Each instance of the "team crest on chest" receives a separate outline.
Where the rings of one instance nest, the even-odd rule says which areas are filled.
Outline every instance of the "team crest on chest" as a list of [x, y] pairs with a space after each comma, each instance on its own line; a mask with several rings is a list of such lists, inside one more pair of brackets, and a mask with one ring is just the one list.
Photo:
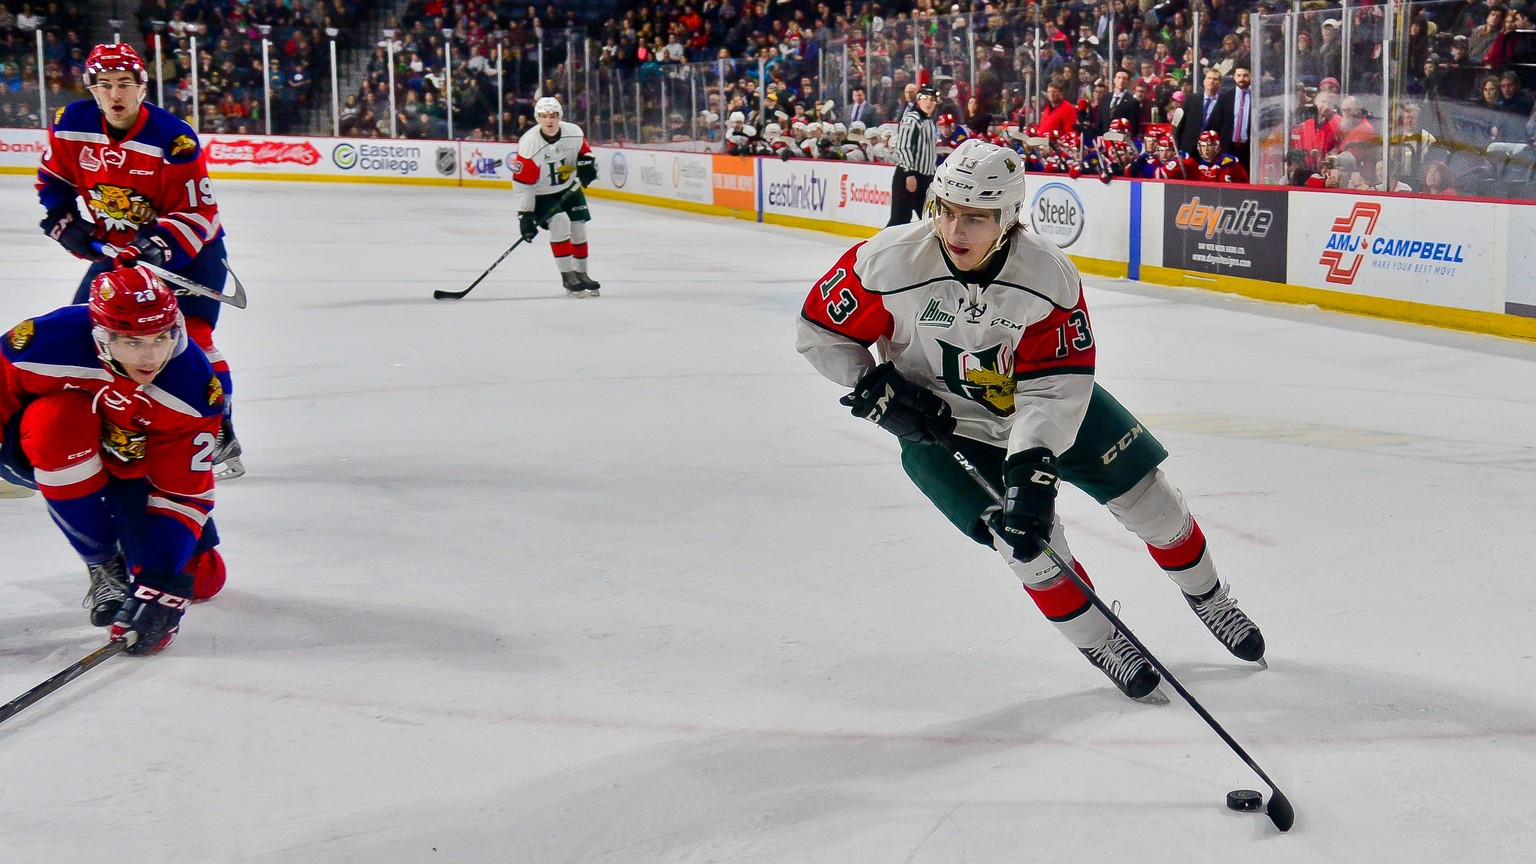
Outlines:
[[113, 230], [136, 230], [154, 220], [156, 211], [143, 195], [130, 188], [111, 184], [98, 184], [88, 190], [88, 207], [94, 220]]
[[35, 323], [29, 319], [15, 326], [7, 335], [7, 339], [13, 350], [20, 351], [29, 343], [35, 334]]
[[978, 350], [970, 350], [939, 340], [935, 340], [941, 351], [941, 379], [949, 391], [981, 405], [997, 416], [1010, 416], [1014, 409], [1013, 351], [1011, 347], [1002, 343]]
[[103, 429], [102, 444], [103, 448], [122, 461], [129, 462], [144, 458], [146, 454], [147, 438], [143, 433], [124, 429], [108, 420], [103, 420]]

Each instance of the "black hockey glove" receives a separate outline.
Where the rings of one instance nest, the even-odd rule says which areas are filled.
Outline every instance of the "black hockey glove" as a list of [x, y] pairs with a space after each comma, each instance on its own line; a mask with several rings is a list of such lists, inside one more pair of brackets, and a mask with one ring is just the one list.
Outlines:
[[870, 421], [903, 440], [913, 443], [931, 444], [953, 432], [955, 424], [950, 407], [941, 397], [922, 387], [907, 381], [890, 362], [885, 362], [861, 377], [850, 394], [841, 398], [840, 403], [851, 408], [853, 415]]
[[1050, 539], [1054, 517], [1054, 506], [1060, 478], [1055, 456], [1046, 448], [1033, 448], [1006, 457], [1003, 474], [1005, 489], [1003, 508], [999, 526], [1004, 541], [1013, 548], [1016, 558], [1021, 561], [1029, 561], [1039, 556]]
[[524, 241], [531, 242], [537, 235], [539, 226], [532, 210], [518, 213], [519, 221], [519, 228], [521, 237]]
[[592, 154], [588, 153], [578, 157], [576, 165], [577, 178], [582, 187], [588, 187], [597, 179], [598, 175], [595, 163], [595, 158]]
[[178, 631], [181, 618], [190, 600], [151, 587], [143, 583], [141, 575], [130, 588], [130, 593], [112, 622], [111, 639], [123, 639], [129, 644], [126, 653], [136, 656], [145, 656], [159, 652], [169, 645]]
[[157, 235], [146, 233], [140, 235], [119, 250], [116, 259], [119, 266], [130, 267], [142, 262], [155, 266], [163, 266], [172, 258], [169, 244], [165, 239]]
[[94, 245], [90, 224], [81, 218], [72, 202], [68, 208], [61, 207], [49, 212], [38, 225], [49, 238], [57, 242], [74, 256], [93, 262], [104, 261], [106, 256], [102, 255]]

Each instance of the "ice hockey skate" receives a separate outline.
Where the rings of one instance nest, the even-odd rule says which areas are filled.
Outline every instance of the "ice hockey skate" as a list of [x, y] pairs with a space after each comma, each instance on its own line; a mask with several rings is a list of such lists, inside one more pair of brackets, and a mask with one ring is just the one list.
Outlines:
[[1224, 583], [1220, 583], [1201, 599], [1185, 593], [1185, 599], [1197, 616], [1217, 639], [1235, 656], [1241, 659], [1257, 663], [1267, 669], [1267, 662], [1263, 659], [1265, 644], [1261, 631], [1236, 604], [1236, 600], [1229, 595], [1228, 586]]
[[576, 271], [577, 277], [585, 284], [588, 297], [596, 297], [600, 296], [600, 283], [593, 279], [584, 271]]
[[104, 627], [110, 624], [126, 598], [127, 578], [125, 563], [119, 554], [103, 563], [88, 565], [89, 586], [82, 604], [90, 613], [90, 621], [93, 626]]
[[216, 482], [228, 481], [244, 476], [246, 471], [240, 458], [244, 450], [235, 435], [227, 414], [222, 423], [216, 448], [212, 456], [214, 467], [214, 477]]
[[1157, 689], [1162, 679], [1142, 654], [1122, 633], [1116, 630], [1103, 645], [1096, 648], [1083, 648], [1079, 650], [1130, 698], [1156, 704], [1165, 704], [1168, 700]]
[[596, 290], [588, 287], [588, 280], [584, 280], [581, 274], [571, 270], [562, 274], [562, 282], [569, 298], [584, 298], [596, 295]]

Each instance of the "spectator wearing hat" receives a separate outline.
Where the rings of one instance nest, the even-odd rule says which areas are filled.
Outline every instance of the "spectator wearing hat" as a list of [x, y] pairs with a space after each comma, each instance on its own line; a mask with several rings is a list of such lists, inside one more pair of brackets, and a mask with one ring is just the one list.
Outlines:
[[[1342, 73], [1342, 43], [1340, 37], [1340, 23], [1338, 19], [1330, 18], [1322, 22], [1321, 39], [1317, 49], [1322, 71], [1325, 77], [1334, 79], [1335, 88]], [[1323, 89], [1323, 85], [1320, 81], [1319, 90]]]
[[1475, 62], [1469, 60], [1469, 41], [1466, 35], [1456, 35], [1452, 40], [1440, 82], [1440, 90], [1452, 98], [1460, 100], [1474, 99], [1479, 95], [1474, 89], [1478, 84], [1479, 77]]

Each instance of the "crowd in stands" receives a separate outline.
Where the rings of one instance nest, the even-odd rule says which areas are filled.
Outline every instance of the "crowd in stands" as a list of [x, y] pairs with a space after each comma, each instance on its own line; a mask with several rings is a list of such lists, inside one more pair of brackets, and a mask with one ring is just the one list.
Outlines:
[[[265, 130], [264, 99], [266, 86], [271, 88], [271, 125], [273, 134], [310, 131], [304, 121], [307, 108], [318, 98], [328, 104], [329, 87], [315, 84], [329, 80], [329, 31], [335, 30], [338, 45], [345, 47], [377, 1], [371, 0], [219, 0], [141, 0], [136, 21], [146, 49], [146, 60], [153, 64], [155, 40], [158, 34], [166, 107], [189, 120], [193, 114], [195, 64], [197, 115], [200, 132], [258, 133]], [[262, 64], [262, 39], [269, 41], [267, 67]]]
[[[1393, 74], [1383, 77], [1384, 4], [1363, 0], [1341, 11], [1335, 3], [1305, 0], [1296, 30], [1291, 94], [1283, 93], [1287, 49], [1278, 24], [1251, 33], [1250, 13], [1288, 13], [1292, 3], [1279, 0], [721, 0], [622, 0], [601, 20], [581, 21], [567, 5], [523, 6], [486, 0], [411, 0], [385, 33], [359, 26], [376, 3], [365, 0], [144, 0], [138, 11], [141, 32], [164, 40], [168, 108], [190, 117], [192, 66], [197, 65], [202, 130], [260, 132], [263, 83], [273, 85], [273, 131], [330, 131], [303, 127], [308, 105], [328, 105], [326, 27], [363, 52], [361, 84], [345, 95], [341, 113], [344, 135], [515, 139], [532, 125], [532, 100], [555, 95], [596, 141], [680, 144], [803, 156], [881, 159], [883, 142], [922, 84], [936, 85], [955, 129], [1019, 148], [1022, 155], [1063, 158], [1064, 147], [1086, 172], [1124, 159], [1123, 143], [1145, 159], [1149, 130], [1169, 134], [1178, 160], [1199, 160], [1199, 135], [1211, 121], [1181, 122], [1209, 98], [1206, 72], [1215, 71], [1217, 91], [1242, 104], [1235, 74], [1254, 57], [1265, 104], [1245, 107], [1249, 131], [1221, 130], [1223, 149], [1250, 166], [1263, 153], [1263, 183], [1320, 182], [1374, 189], [1525, 195], [1535, 160], [1528, 156], [1535, 133], [1536, 20], [1525, 0], [1447, 0], [1404, 7]], [[23, 126], [37, 110], [32, 31], [45, 20], [47, 81], [76, 97], [84, 3], [22, 4], [4, 0], [0, 34], [5, 86], [0, 123]], [[1126, 142], [1105, 139], [1113, 119], [1127, 120]], [[260, 68], [263, 27], [272, 43], [272, 63]], [[1200, 31], [1192, 41], [1193, 2], [1199, 9]]]
[[46, 109], [49, 113], [85, 95], [81, 80], [85, 57], [89, 51], [85, 2], [18, 2], [14, 0], [0, 0], [0, 127], [40, 126], [39, 80], [37, 56], [37, 32], [43, 33], [43, 86], [46, 91]]

